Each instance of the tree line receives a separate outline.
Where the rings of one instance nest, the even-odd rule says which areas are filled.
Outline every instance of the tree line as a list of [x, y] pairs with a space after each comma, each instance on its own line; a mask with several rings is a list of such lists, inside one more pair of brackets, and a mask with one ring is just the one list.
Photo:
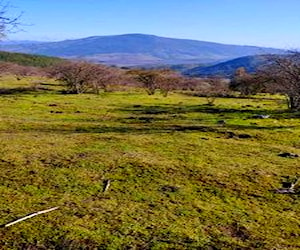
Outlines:
[[230, 81], [217, 77], [204, 78], [186, 77], [175, 71], [168, 69], [124, 69], [86, 62], [61, 60], [57, 61], [50, 66], [44, 67], [25, 66], [9, 62], [4, 62], [0, 63], [0, 74], [13, 74], [19, 79], [26, 76], [38, 76], [54, 78], [65, 86], [65, 92], [70, 94], [93, 93], [98, 94], [102, 91], [106, 92], [111, 91], [121, 86], [126, 88], [133, 87], [143, 88], [150, 95], [160, 92], [163, 96], [167, 96], [170, 91], [188, 91], [198, 96], [206, 96], [209, 105], [213, 105], [216, 97], [236, 96], [237, 92], [244, 96], [253, 95], [259, 93], [269, 93], [274, 94], [278, 93], [286, 96], [288, 107], [292, 110], [300, 110], [300, 53], [296, 52], [285, 55], [269, 55], [267, 63], [252, 74], [246, 72], [245, 68], [238, 68], [235, 73], [234, 77]]
[[239, 91], [243, 95], [253, 95], [259, 93], [267, 93], [276, 94], [276, 93], [284, 95], [286, 97], [288, 108], [296, 111], [300, 110], [300, 52], [292, 52], [285, 55], [268, 55], [267, 62], [262, 66], [254, 73], [250, 74], [246, 72], [245, 68], [238, 68], [235, 73], [230, 86], [232, 90]]
[[[148, 95], [152, 95], [159, 91], [164, 96], [168, 95], [170, 91], [183, 90], [187, 90], [201, 92], [202, 94], [219, 96], [224, 92], [224, 81], [220, 78], [212, 78], [208, 79], [200, 78], [194, 78], [186, 77], [175, 71], [168, 69], [123, 69], [97, 64], [93, 64], [85, 62], [74, 62], [68, 61], [48, 68], [48, 72], [49, 76], [63, 83], [66, 87], [68, 93], [78, 94], [82, 93], [91, 92], [98, 94], [101, 90], [105, 92], [112, 90], [114, 86], [136, 87], [145, 89], [145, 90]], [[229, 84], [227, 88], [229, 92]]]
[[143, 88], [147, 94], [152, 95], [158, 92], [164, 96], [168, 95], [170, 91], [182, 90], [183, 91], [192, 91], [198, 95], [204, 95], [210, 97], [209, 101], [211, 104], [214, 97], [223, 95], [226, 88], [229, 92], [229, 85], [224, 83], [221, 78], [194, 78], [186, 77], [175, 71], [168, 69], [124, 69], [98, 64], [94, 64], [82, 61], [71, 61], [63, 60], [47, 67], [43, 67], [25, 66], [10, 62], [0, 62], [0, 75], [13, 75], [19, 80], [26, 76], [47, 77], [57, 80], [65, 87], [64, 93], [74, 94], [91, 93], [99, 94], [102, 90], [104, 92], [112, 91], [121, 87], [126, 89], [131, 88]]

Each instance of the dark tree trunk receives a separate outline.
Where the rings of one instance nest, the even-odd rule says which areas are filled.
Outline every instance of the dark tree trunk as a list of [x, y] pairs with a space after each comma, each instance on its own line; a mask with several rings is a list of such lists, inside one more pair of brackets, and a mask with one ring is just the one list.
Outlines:
[[296, 95], [294, 96], [289, 96], [288, 99], [288, 104], [290, 109], [292, 110], [296, 110], [296, 111], [300, 110], [300, 96]]

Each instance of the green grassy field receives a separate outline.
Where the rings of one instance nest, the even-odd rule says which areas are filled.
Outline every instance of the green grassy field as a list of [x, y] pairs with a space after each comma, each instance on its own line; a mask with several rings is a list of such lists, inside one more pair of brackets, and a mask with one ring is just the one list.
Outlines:
[[[300, 153], [300, 126], [299, 113], [289, 113], [282, 98], [274, 96], [258, 96], [250, 99], [224, 98], [217, 99], [214, 106], [206, 105], [206, 99], [175, 93], [166, 98], [160, 95], [148, 96], [142, 91], [113, 92], [100, 94], [64, 95], [59, 92], [60, 87], [53, 82], [43, 82], [41, 91], [30, 88], [32, 78], [16, 81], [12, 78], [1, 78], [0, 88], [4, 94], [0, 94], [0, 221], [2, 225], [37, 211], [59, 206], [58, 210], [35, 217], [6, 228], [0, 228], [0, 245], [2, 249], [296, 249], [300, 248], [300, 197], [296, 194], [278, 194], [273, 191], [280, 187], [286, 176], [293, 178], [299, 176], [299, 158], [286, 158], [277, 156], [282, 152]], [[270, 114], [269, 119], [255, 119], [256, 114]], [[103, 193], [107, 179], [111, 181], [109, 189]]]

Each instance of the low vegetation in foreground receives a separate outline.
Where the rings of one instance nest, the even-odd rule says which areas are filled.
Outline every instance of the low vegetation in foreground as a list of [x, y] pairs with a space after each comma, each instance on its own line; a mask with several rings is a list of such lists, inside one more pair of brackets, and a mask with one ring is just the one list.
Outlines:
[[[294, 181], [299, 175], [299, 164], [300, 144], [299, 140], [300, 128], [299, 113], [288, 111], [284, 100], [280, 96], [260, 95], [247, 98], [217, 98], [213, 105], [207, 105], [207, 98], [171, 92], [166, 98], [159, 94], [147, 95], [144, 90], [132, 89], [125, 92], [106, 92], [98, 94], [62, 95], [58, 84], [52, 81], [41, 83], [42, 88], [28, 88], [34, 79], [26, 77], [18, 81], [11, 77], [5, 77], [0, 80], [1, 89], [10, 89], [0, 95], [0, 203], [0, 224], [4, 225], [34, 212], [58, 206], [58, 210], [37, 216], [9, 227], [0, 228], [0, 244], [2, 249], [295, 249], [300, 248], [300, 221], [299, 217], [300, 201], [298, 194], [280, 194], [276, 192], [284, 183]], [[280, 153], [291, 153], [290, 157], [281, 157]]]

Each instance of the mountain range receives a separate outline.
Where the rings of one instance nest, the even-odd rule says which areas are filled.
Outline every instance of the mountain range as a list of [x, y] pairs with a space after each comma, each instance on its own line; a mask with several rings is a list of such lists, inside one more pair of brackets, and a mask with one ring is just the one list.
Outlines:
[[248, 73], [252, 73], [262, 66], [268, 63], [269, 58], [267, 54], [263, 55], [257, 55], [241, 57], [231, 60], [225, 62], [219, 63], [209, 66], [204, 66], [202, 65], [188, 69], [184, 69], [180, 71], [185, 75], [192, 76], [210, 77], [211, 76], [232, 77], [234, 74], [237, 68], [242, 67], [246, 68], [245, 69]]
[[202, 41], [183, 39], [168, 38], [151, 35], [139, 34], [124, 34], [126, 35], [104, 36], [96, 36], [79, 39], [54, 42], [16, 41], [7, 42], [3, 41], [0, 44], [0, 50], [5, 51], [60, 57], [65, 58], [86, 60], [97, 63], [102, 63], [110, 65], [123, 66], [175, 65], [179, 64], [183, 65], [192, 64], [210, 64], [210, 65], [234, 59], [240, 57], [267, 54], [281, 54], [285, 51], [278, 49], [252, 46], [230, 45], [218, 43]]

